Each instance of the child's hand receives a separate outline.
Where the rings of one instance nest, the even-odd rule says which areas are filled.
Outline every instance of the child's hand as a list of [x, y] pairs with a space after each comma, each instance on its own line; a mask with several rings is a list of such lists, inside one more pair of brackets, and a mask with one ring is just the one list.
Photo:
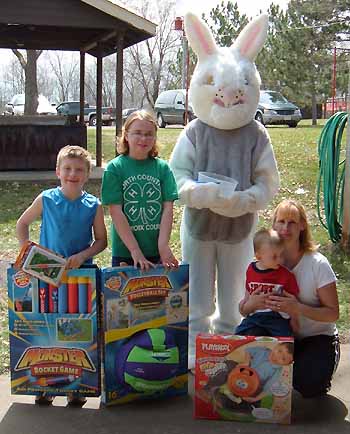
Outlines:
[[154, 264], [146, 259], [141, 250], [138, 248], [139, 249], [135, 249], [130, 252], [133, 260], [134, 262], [134, 266], [136, 269], [139, 264], [141, 270], [145, 270], [148, 271], [150, 267], [155, 267], [155, 264]]
[[159, 246], [159, 252], [161, 260], [163, 266], [167, 268], [177, 268], [179, 265], [178, 261], [173, 254], [171, 249], [170, 249], [169, 245], [164, 245], [166, 246]]
[[263, 309], [267, 309], [266, 302], [267, 298], [267, 294], [265, 294], [262, 290], [260, 285], [255, 291], [250, 294], [248, 298], [245, 302], [243, 307], [244, 311], [244, 314], [247, 315], [257, 310]]
[[86, 259], [85, 257], [82, 253], [78, 253], [76, 254], [71, 256], [67, 259], [67, 263], [66, 267], [67, 269], [78, 268], [84, 263]]

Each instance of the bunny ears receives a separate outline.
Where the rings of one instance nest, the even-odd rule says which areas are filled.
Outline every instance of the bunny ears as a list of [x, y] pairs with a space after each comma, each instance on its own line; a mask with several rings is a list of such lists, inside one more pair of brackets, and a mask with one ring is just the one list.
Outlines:
[[[238, 50], [242, 56], [253, 62], [261, 49], [267, 37], [268, 21], [268, 17], [265, 13], [251, 20], [242, 31], [236, 40], [231, 46], [231, 49]], [[218, 48], [209, 28], [206, 23], [194, 14], [189, 11], [185, 16], [184, 22], [186, 35], [187, 35], [190, 45], [198, 57], [198, 61], [203, 61], [206, 57], [216, 53]]]

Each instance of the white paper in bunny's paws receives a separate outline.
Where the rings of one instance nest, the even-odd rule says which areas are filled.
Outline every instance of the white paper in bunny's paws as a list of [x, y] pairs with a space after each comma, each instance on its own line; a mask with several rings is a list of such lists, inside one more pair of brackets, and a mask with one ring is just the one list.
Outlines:
[[218, 197], [224, 199], [228, 199], [231, 197], [237, 186], [238, 182], [234, 179], [230, 177], [223, 175], [210, 172], [203, 172], [201, 170], [198, 174], [198, 182], [204, 183], [213, 182], [219, 185]]

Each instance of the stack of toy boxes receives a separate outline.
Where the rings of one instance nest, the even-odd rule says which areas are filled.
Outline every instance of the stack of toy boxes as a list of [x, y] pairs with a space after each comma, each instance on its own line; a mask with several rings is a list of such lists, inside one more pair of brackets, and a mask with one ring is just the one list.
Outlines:
[[47, 283], [12, 266], [8, 271], [9, 326], [10, 339], [11, 393], [33, 395], [43, 392], [54, 395], [65, 395], [70, 392], [76, 392], [88, 397], [100, 395], [100, 348], [98, 336], [98, 322], [97, 317], [98, 307], [96, 287], [97, 279], [97, 268], [86, 268], [70, 270], [65, 274], [58, 287]]
[[177, 270], [167, 270], [160, 266], [145, 273], [133, 267], [119, 267], [102, 269], [101, 274], [102, 283], [104, 336], [103, 379], [104, 388], [101, 400], [107, 405], [119, 404], [138, 399], [171, 396], [187, 393], [188, 321], [188, 265], [181, 265]]
[[199, 334], [196, 339], [195, 411], [195, 418], [220, 419], [251, 422], [262, 422], [286, 424], [290, 423], [291, 411], [292, 378], [293, 346], [293, 338], [255, 337], [248, 337], [233, 335], [219, 335]]

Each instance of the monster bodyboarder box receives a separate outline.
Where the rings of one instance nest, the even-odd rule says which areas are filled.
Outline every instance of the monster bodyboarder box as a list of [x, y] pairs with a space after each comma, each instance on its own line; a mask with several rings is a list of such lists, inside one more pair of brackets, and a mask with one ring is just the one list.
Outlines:
[[12, 394], [36, 395], [42, 392], [54, 395], [66, 395], [72, 391], [87, 397], [100, 396], [100, 348], [98, 336], [98, 299], [97, 294], [98, 268], [85, 268], [66, 271], [58, 287], [47, 283], [12, 266], [8, 271], [8, 288], [10, 347], [11, 389]]
[[106, 268], [101, 271], [101, 285], [103, 300], [104, 354], [103, 363], [103, 371], [104, 375], [102, 401], [107, 405], [119, 404], [139, 399], [173, 396], [187, 393], [188, 323], [188, 265], [180, 265], [178, 269], [166, 270], [162, 265], [144, 272], [129, 266], [125, 267]]

